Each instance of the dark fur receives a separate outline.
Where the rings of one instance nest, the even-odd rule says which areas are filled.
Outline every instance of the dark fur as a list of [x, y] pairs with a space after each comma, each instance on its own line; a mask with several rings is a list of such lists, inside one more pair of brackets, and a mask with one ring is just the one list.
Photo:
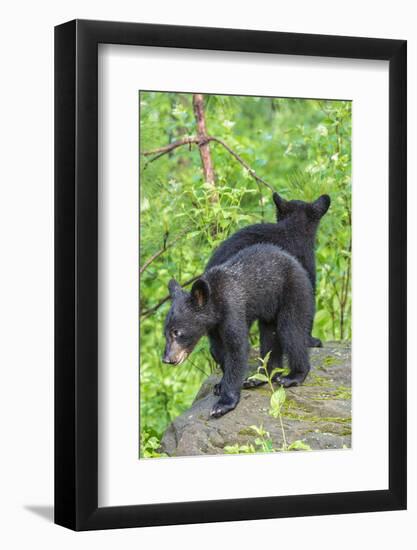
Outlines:
[[206, 271], [202, 278], [195, 282], [190, 293], [184, 291], [176, 281], [172, 280], [169, 284], [172, 304], [165, 321], [166, 346], [163, 360], [167, 363], [176, 364], [183, 362], [204, 334], [210, 337], [212, 352], [223, 371], [223, 377], [215, 392], [220, 396], [211, 412], [211, 416], [220, 416], [235, 408], [239, 401], [241, 388], [248, 369], [248, 333], [253, 322], [257, 320], [262, 328], [260, 354], [262, 358], [271, 350], [268, 369], [281, 368], [283, 353], [288, 356], [290, 371], [288, 376], [280, 378], [279, 382], [286, 387], [302, 383], [309, 372], [308, 346], [311, 323], [314, 310], [314, 301], [312, 288], [307, 274], [296, 259], [276, 246], [269, 244], [259, 244], [245, 248], [227, 261]]
[[[327, 211], [331, 203], [329, 195], [323, 195], [314, 202], [310, 203], [297, 200], [287, 201], [282, 198], [275, 192], [273, 197], [277, 210], [277, 223], [264, 223], [247, 226], [235, 233], [221, 244], [214, 253], [208, 263], [206, 269], [222, 264], [241, 250], [256, 243], [270, 243], [278, 246], [297, 258], [308, 273], [314, 292], [316, 284], [315, 247], [315, 239], [320, 220]], [[311, 336], [310, 347], [321, 347], [321, 341]]]

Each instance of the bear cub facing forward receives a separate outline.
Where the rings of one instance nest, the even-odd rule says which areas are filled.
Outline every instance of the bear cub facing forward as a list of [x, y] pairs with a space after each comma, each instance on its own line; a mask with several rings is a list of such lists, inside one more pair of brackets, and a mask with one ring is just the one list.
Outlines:
[[168, 286], [172, 300], [172, 304], [165, 321], [165, 332], [166, 344], [163, 362], [176, 365], [181, 364], [189, 355], [203, 335], [209, 335], [213, 353], [223, 372], [223, 377], [214, 392], [220, 397], [209, 414], [214, 417], [218, 417], [235, 408], [239, 401], [242, 385], [248, 370], [249, 345], [248, 340], [250, 326], [257, 320], [261, 328], [260, 354], [263, 359], [269, 351], [268, 369], [282, 368], [283, 353], [288, 356], [290, 374], [276, 379], [285, 387], [300, 384], [305, 380], [310, 368], [308, 355], [309, 333], [314, 312], [313, 290], [307, 273], [296, 259], [278, 247], [270, 244], [257, 244], [244, 249], [225, 262], [206, 271], [203, 276], [194, 283], [190, 293], [183, 290], [175, 280], [171, 280]]

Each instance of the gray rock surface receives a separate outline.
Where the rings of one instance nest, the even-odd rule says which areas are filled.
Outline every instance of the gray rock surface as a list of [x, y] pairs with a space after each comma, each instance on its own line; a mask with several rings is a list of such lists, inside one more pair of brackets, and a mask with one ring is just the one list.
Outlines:
[[[297, 440], [301, 440], [313, 449], [339, 449], [351, 446], [351, 352], [350, 343], [329, 342], [321, 349], [311, 349], [310, 356], [312, 369], [303, 386], [286, 389], [286, 401], [282, 409], [282, 419], [286, 440], [288, 445]], [[170, 456], [212, 455], [225, 453], [224, 447], [238, 445], [252, 445], [256, 448], [255, 440], [259, 437], [251, 426], [262, 426], [270, 435], [274, 449], [281, 450], [283, 445], [283, 436], [280, 421], [269, 414], [271, 392], [267, 385], [242, 391], [241, 401], [235, 410], [218, 419], [211, 418], [208, 413], [217, 398], [213, 394], [213, 387], [220, 377], [212, 374], [202, 385], [191, 408], [175, 419], [166, 430], [161, 442], [161, 450]]]

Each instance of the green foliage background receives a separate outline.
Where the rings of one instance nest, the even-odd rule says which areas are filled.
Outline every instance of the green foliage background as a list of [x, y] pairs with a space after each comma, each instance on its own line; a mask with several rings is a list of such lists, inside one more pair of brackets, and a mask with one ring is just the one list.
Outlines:
[[[184, 365], [176, 369], [160, 362], [164, 347], [163, 322], [170, 303], [165, 303], [154, 312], [146, 313], [167, 295], [167, 283], [172, 276], [182, 283], [201, 273], [215, 247], [239, 228], [252, 223], [275, 220], [275, 208], [268, 188], [258, 184], [238, 162], [219, 144], [211, 143], [210, 147], [215, 171], [219, 202], [213, 204], [211, 188], [204, 182], [198, 146], [180, 147], [152, 162], [140, 154], [140, 261], [141, 267], [167, 244], [167, 249], [144, 270], [140, 279], [140, 381], [141, 457], [157, 456], [158, 440], [170, 421], [190, 406], [203, 379], [215, 368], [205, 338]], [[338, 101], [226, 96], [204, 96], [208, 133], [223, 140], [286, 199], [312, 200], [324, 193], [331, 195], [332, 205], [320, 225], [317, 241], [317, 269], [318, 277], [314, 334], [324, 340], [351, 339], [351, 303], [350, 280], [351, 246], [351, 101]], [[196, 133], [191, 94], [156, 92], [140, 92], [140, 153], [166, 145], [171, 142]], [[252, 343], [256, 345], [256, 331]]]

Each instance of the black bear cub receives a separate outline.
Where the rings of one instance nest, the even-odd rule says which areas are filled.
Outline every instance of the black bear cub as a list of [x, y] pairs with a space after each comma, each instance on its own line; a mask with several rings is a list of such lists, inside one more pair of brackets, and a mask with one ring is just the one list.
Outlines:
[[[287, 201], [274, 192], [273, 197], [277, 212], [277, 223], [260, 223], [245, 227], [235, 233], [221, 244], [214, 253], [208, 263], [206, 270], [222, 263], [244, 248], [257, 243], [270, 243], [278, 246], [297, 258], [308, 273], [314, 292], [316, 283], [315, 252], [315, 237], [321, 219], [328, 209], [331, 201], [329, 195], [323, 195], [311, 203], [298, 200]], [[321, 341], [311, 336], [309, 346], [314, 347], [321, 347]]]
[[296, 259], [278, 247], [270, 244], [257, 244], [244, 249], [225, 262], [208, 270], [193, 285], [190, 293], [183, 290], [175, 280], [170, 281], [168, 287], [172, 300], [172, 304], [165, 321], [165, 332], [166, 344], [163, 362], [176, 365], [180, 364], [188, 357], [203, 334], [209, 336], [213, 355], [223, 371], [223, 378], [214, 391], [220, 398], [211, 410], [211, 416], [218, 417], [235, 408], [239, 401], [242, 384], [247, 373], [249, 349], [248, 337], [250, 326], [258, 319], [261, 330], [260, 354], [262, 358], [271, 350], [267, 369], [282, 368], [283, 353], [288, 357], [290, 372], [287, 376], [275, 377], [285, 387], [303, 383], [310, 369], [308, 354], [309, 333], [314, 311], [314, 301], [311, 283], [304, 269]]

